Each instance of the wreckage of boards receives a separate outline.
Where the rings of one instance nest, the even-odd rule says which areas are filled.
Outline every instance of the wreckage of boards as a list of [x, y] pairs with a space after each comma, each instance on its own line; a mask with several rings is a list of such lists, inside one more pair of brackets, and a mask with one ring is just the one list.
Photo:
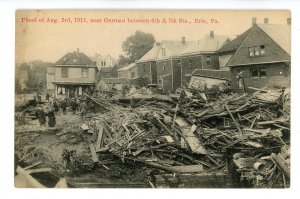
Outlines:
[[[30, 101], [26, 104], [21, 103], [16, 108], [19, 120], [16, 129], [16, 153], [20, 158], [16, 168], [17, 174], [15, 183], [21, 183], [18, 179], [24, 179], [23, 175], [29, 174], [39, 181], [44, 181], [49, 172], [58, 178], [52, 183], [46, 182], [45, 187], [56, 187], [59, 179], [65, 179], [65, 183], [75, 187], [155, 187], [216, 188], [239, 187], [270, 188], [289, 187], [290, 181], [290, 90], [251, 88], [256, 91], [252, 94], [244, 93], [234, 93], [222, 94], [217, 97], [206, 92], [208, 104], [202, 99], [186, 90], [182, 91], [183, 100], [178, 101], [179, 96], [141, 95], [134, 95], [135, 104], [129, 103], [132, 98], [118, 99], [106, 99], [102, 97], [93, 97], [85, 94], [88, 106], [86, 120], [82, 121], [80, 117], [70, 111], [67, 115], [57, 112], [57, 125], [53, 128], [48, 128], [34, 123], [33, 117], [30, 113], [34, 107]], [[22, 115], [29, 120], [21, 121]], [[24, 186], [19, 184], [16, 187]]]

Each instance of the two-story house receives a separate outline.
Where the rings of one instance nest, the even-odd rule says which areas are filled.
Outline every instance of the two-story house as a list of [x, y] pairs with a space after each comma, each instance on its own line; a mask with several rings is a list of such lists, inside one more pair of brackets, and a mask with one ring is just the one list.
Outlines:
[[214, 71], [220, 69], [220, 65], [219, 60], [218, 51], [225, 43], [229, 41], [229, 37], [222, 35], [218, 35], [214, 34], [214, 31], [210, 31], [210, 33], [204, 36], [192, 45], [187, 48], [182, 52], [180, 53], [181, 59], [182, 70], [180, 80], [181, 78], [181, 85], [186, 85], [190, 82], [192, 74], [196, 70], [198, 71], [198, 75], [203, 74], [201, 75], [205, 75], [212, 72], [209, 71]]
[[82, 95], [83, 93], [93, 89], [96, 83], [96, 77], [98, 70], [95, 62], [90, 59], [87, 55], [81, 52], [80, 53], [78, 48], [77, 51], [72, 52], [68, 53], [58, 60], [53, 66], [54, 70], [54, 74], [53, 83], [55, 86], [55, 96], [60, 98], [63, 97], [74, 98], [74, 97]]
[[182, 84], [182, 67], [180, 53], [184, 51], [187, 48], [195, 42], [185, 40], [185, 36], [184, 38], [183, 36], [181, 41], [162, 41], [161, 47], [157, 57], [156, 67], [157, 73], [157, 82], [158, 87], [163, 89], [164, 90], [173, 91], [177, 88], [179, 88]]
[[268, 18], [264, 18], [264, 24], [256, 24], [256, 18], [252, 18], [253, 26], [247, 30], [242, 34], [232, 41], [223, 46], [220, 50], [220, 62], [227, 67], [230, 67], [232, 88], [236, 90], [247, 90], [248, 87], [255, 87], [260, 88], [266, 86], [273, 86], [286, 87], [290, 86], [290, 68], [291, 58], [290, 54], [291, 50], [291, 37], [290, 18], [287, 20], [287, 25], [268, 24]]
[[137, 70], [137, 75], [144, 79], [147, 84], [157, 84], [157, 76], [156, 63], [158, 55], [158, 54], [160, 51], [162, 44], [163, 43], [158, 42], [156, 43], [155, 43], [151, 50], [150, 50], [141, 58], [137, 61], [136, 60]]

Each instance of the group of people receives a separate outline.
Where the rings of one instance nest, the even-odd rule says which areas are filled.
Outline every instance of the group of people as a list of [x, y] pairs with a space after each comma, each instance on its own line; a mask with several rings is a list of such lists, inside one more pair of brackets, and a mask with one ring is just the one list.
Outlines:
[[46, 125], [46, 116], [48, 116], [48, 126], [50, 127], [54, 127], [56, 123], [56, 120], [54, 110], [55, 109], [51, 108], [45, 111], [43, 107], [39, 107], [36, 111], [36, 115], [39, 121], [40, 126], [42, 126]]
[[58, 100], [52, 97], [47, 93], [46, 96], [46, 106], [40, 105], [38, 105], [38, 107], [36, 111], [36, 116], [38, 119], [40, 126], [45, 126], [47, 121], [46, 117], [48, 117], [48, 126], [53, 128], [56, 124], [56, 120], [55, 113], [59, 112], [61, 110], [64, 116], [65, 114], [66, 116], [68, 107], [71, 109], [73, 114], [76, 114], [77, 110], [79, 110], [82, 119], [85, 120], [86, 117], [87, 107], [85, 100], [81, 100], [77, 98], [73, 99], [66, 99]]

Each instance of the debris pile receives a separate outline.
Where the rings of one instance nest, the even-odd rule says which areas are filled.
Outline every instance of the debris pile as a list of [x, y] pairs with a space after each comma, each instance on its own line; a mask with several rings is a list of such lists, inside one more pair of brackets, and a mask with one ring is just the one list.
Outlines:
[[[104, 161], [103, 154], [108, 153], [118, 157], [124, 162], [138, 162], [150, 167], [165, 171], [167, 173], [197, 173], [228, 170], [230, 160], [242, 181], [253, 182], [252, 187], [264, 187], [282, 186], [288, 187], [289, 172], [289, 132], [289, 115], [283, 114], [282, 91], [260, 89], [252, 94], [235, 94], [222, 96], [217, 100], [210, 103], [195, 102], [192, 97], [184, 96], [191, 103], [180, 103], [180, 98], [176, 107], [167, 103], [148, 103], [137, 108], [126, 108], [116, 105], [112, 111], [111, 106], [106, 107], [107, 113], [103, 116], [93, 118], [94, 122], [89, 128], [94, 129], [95, 138], [89, 146], [92, 159], [95, 163]], [[278, 180], [280, 174], [283, 182]]]
[[[54, 170], [64, 171], [62, 175], [71, 176], [70, 172], [77, 176], [99, 172], [103, 176], [121, 179], [127, 182], [131, 180], [142, 179], [152, 187], [158, 187], [158, 180], [173, 181], [172, 174], [176, 173], [176, 176], [185, 176], [177, 182], [186, 180], [186, 175], [201, 180], [207, 178], [202, 176], [214, 176], [214, 180], [230, 184], [230, 187], [289, 187], [290, 169], [290, 98], [289, 89], [281, 90], [251, 88], [255, 93], [228, 93], [224, 92], [217, 95], [211, 95], [195, 89], [191, 90], [181, 90], [180, 95], [172, 96], [158, 94], [119, 100], [84, 95], [90, 110], [86, 120], [82, 122], [75, 121], [67, 125], [52, 129], [52, 134], [49, 130], [29, 131], [25, 134], [20, 133], [16, 139], [17, 143], [21, 143], [17, 150], [22, 152], [20, 158], [30, 164], [43, 163]], [[37, 146], [30, 146], [39, 137], [41, 141], [43, 136], [53, 142], [46, 148], [41, 144]], [[55, 148], [56, 157], [52, 157], [51, 148]], [[226, 176], [226, 180], [221, 180], [222, 175]], [[137, 178], [130, 177], [138, 174]]]

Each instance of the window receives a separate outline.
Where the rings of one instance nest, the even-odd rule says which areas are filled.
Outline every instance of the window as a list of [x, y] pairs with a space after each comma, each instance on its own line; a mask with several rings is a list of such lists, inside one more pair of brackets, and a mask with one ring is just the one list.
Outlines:
[[212, 57], [208, 56], [207, 55], [206, 60], [207, 65], [211, 65], [211, 58]]
[[164, 48], [162, 48], [162, 55], [163, 57], [166, 56], [166, 49]]
[[101, 66], [106, 66], [106, 61], [101, 61]]
[[163, 63], [163, 71], [167, 70], [166, 69], [166, 65], [167, 64]]
[[135, 72], [131, 72], [131, 78], [134, 78], [135, 76]]
[[260, 51], [261, 56], [265, 55], [265, 47], [266, 46], [262, 45], [260, 47], [261, 50]]
[[255, 68], [251, 70], [251, 77], [256, 78], [262, 77], [266, 77], [267, 76], [267, 72], [265, 68]]
[[88, 78], [88, 68], [82, 68], [81, 72], [82, 76], [82, 78]]
[[68, 78], [68, 68], [62, 68], [61, 71], [61, 77], [64, 78]]
[[252, 57], [264, 56], [265, 54], [265, 46], [263, 45], [259, 45], [261, 46], [257, 46], [251, 47], [247, 50], [249, 50], [249, 56]]

